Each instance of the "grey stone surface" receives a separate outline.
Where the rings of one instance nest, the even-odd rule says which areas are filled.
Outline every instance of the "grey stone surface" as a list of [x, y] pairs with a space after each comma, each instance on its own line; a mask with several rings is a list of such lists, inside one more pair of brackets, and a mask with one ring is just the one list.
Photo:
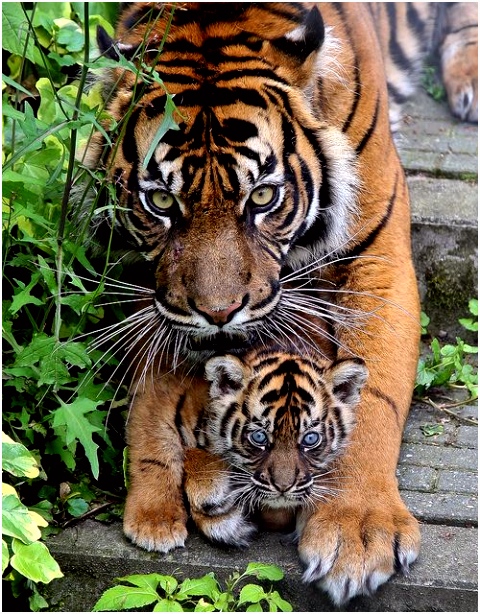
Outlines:
[[469, 470], [477, 466], [477, 452], [471, 449], [465, 448], [446, 447], [433, 445], [419, 444], [408, 444], [402, 446], [399, 462], [406, 464], [442, 469], [460, 469]]
[[[277, 587], [283, 597], [292, 603], [296, 612], [337, 611], [323, 594], [313, 587], [301, 583], [301, 570], [294, 547], [278, 534], [265, 534], [246, 551], [221, 550], [205, 543], [196, 535], [189, 536], [186, 548], [167, 555], [147, 553], [129, 544], [123, 536], [119, 524], [105, 526], [89, 519], [49, 540], [50, 550], [61, 565], [65, 578], [45, 587], [45, 591], [53, 609], [57, 611], [89, 611], [103, 590], [111, 586], [114, 578], [134, 573], [174, 573], [179, 577], [197, 577], [212, 571], [222, 580], [234, 571], [244, 569], [249, 562], [257, 561], [277, 563], [285, 572], [285, 578]], [[357, 598], [342, 607], [341, 611], [477, 611], [477, 560], [476, 553], [477, 529], [443, 526], [421, 525], [423, 547], [419, 559], [412, 567], [408, 577], [397, 575], [379, 590], [374, 597]]]
[[[438, 491], [444, 491], [454, 493], [463, 493], [476, 495], [478, 492], [478, 474], [474, 471], [469, 472], [457, 471], [439, 471], [436, 487]], [[416, 490], [420, 490], [418, 487]]]

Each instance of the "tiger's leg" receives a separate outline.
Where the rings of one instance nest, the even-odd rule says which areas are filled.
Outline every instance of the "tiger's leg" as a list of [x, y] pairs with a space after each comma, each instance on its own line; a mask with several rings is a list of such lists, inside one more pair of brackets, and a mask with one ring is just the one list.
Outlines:
[[191, 516], [197, 527], [206, 537], [213, 541], [238, 546], [247, 546], [256, 530], [255, 526], [246, 519], [241, 508], [235, 505], [235, 498], [233, 494], [232, 473], [227, 463], [220, 458], [202, 449], [190, 448], [185, 451], [185, 473], [184, 488], [190, 507]]
[[[187, 516], [183, 501], [182, 487], [183, 473], [183, 448], [180, 436], [172, 418], [175, 414], [176, 400], [174, 382], [168, 390], [167, 377], [150, 386], [143, 394], [139, 394], [133, 404], [127, 427], [127, 437], [129, 448], [129, 484], [124, 515], [124, 533], [137, 545], [148, 550], [167, 552], [177, 547], [183, 547], [187, 536], [186, 522]], [[161, 384], [165, 384], [165, 390], [160, 388]]]
[[[419, 315], [418, 296], [409, 247], [408, 216], [408, 199], [403, 174], [399, 168], [391, 198], [391, 216], [387, 223], [383, 221], [372, 235], [373, 239], [360, 243], [361, 259], [352, 251], [352, 263], [345, 267], [345, 280], [342, 290], [342, 306], [366, 312], [383, 307], [368, 319], [361, 331], [338, 329], [339, 356], [348, 355], [342, 347], [348, 348], [366, 361], [369, 375], [357, 412], [357, 423], [350, 446], [337, 464], [338, 495], [325, 504], [318, 504], [313, 514], [303, 509], [297, 524], [300, 557], [305, 566], [304, 581], [318, 583], [338, 605], [359, 594], [370, 594], [397, 570], [406, 571], [418, 554], [420, 537], [418, 524], [400, 498], [396, 477], [396, 470], [403, 427], [409, 408], [417, 364], [419, 340]], [[369, 254], [383, 257], [368, 259]]]

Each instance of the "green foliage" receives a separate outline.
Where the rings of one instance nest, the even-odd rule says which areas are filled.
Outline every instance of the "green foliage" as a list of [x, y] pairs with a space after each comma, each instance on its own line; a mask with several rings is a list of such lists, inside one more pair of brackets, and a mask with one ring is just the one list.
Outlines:
[[280, 596], [278, 592], [255, 583], [244, 583], [246, 579], [255, 578], [261, 581], [277, 582], [283, 578], [283, 572], [277, 566], [259, 563], [250, 563], [242, 574], [238, 573], [232, 574], [226, 581], [223, 588], [213, 572], [199, 578], [187, 579], [180, 583], [175, 577], [160, 574], [132, 575], [118, 579], [121, 584], [105, 591], [94, 607], [94, 611], [114, 611], [138, 609], [150, 606], [154, 612], [192, 611], [201, 612], [221, 611], [274, 612], [279, 611], [288, 612], [292, 611], [292, 606]]
[[430, 64], [426, 63], [423, 69], [422, 84], [426, 92], [437, 102], [441, 102], [446, 100], [446, 93], [443, 85], [439, 77], [437, 68]]
[[[465, 387], [473, 398], [478, 397], [478, 372], [472, 360], [473, 356], [478, 354], [478, 346], [471, 346], [457, 336], [455, 345], [451, 344], [441, 345], [439, 340], [435, 337], [430, 344], [431, 354], [425, 358], [421, 358], [418, 366], [415, 393], [423, 396], [430, 387], [454, 385]], [[459, 319], [460, 324], [470, 331], [478, 331], [478, 299], [470, 299], [469, 304], [469, 310], [472, 317]], [[427, 327], [428, 319], [423, 313], [422, 327]]]
[[[2, 573], [7, 580], [13, 582], [21, 576], [34, 583], [48, 583], [55, 579], [63, 576], [62, 572], [45, 545], [41, 541], [41, 532], [40, 528], [48, 526], [47, 520], [35, 510], [24, 505], [21, 501], [15, 487], [8, 483], [2, 483]], [[15, 478], [36, 479], [40, 474], [36, 460], [26, 447], [12, 439], [2, 432], [2, 470]], [[34, 587], [30, 601], [30, 605], [42, 603], [42, 599]]]

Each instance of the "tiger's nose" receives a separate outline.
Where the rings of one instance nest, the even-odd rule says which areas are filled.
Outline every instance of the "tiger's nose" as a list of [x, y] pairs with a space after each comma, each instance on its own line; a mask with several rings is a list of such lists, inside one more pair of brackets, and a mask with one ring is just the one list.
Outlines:
[[244, 301], [235, 301], [225, 307], [214, 308], [203, 304], [195, 304], [195, 309], [205, 317], [209, 323], [219, 325], [217, 326], [222, 326], [232, 319], [233, 315], [243, 307]]

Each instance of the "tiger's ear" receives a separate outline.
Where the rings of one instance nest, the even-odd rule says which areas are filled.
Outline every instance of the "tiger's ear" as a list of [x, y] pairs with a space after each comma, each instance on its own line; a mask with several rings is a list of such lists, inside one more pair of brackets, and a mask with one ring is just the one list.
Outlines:
[[96, 34], [97, 44], [102, 55], [103, 56], [118, 62], [121, 56], [131, 59], [135, 54], [137, 52], [138, 46], [132, 45], [128, 45], [120, 43], [111, 38], [104, 28], [98, 24]]
[[315, 51], [319, 51], [324, 41], [325, 33], [325, 28], [322, 16], [318, 8], [315, 5], [308, 13], [303, 23], [283, 36], [270, 40], [271, 44], [278, 50], [290, 57], [295, 59], [302, 63]]
[[368, 375], [368, 371], [364, 362], [360, 359], [348, 359], [333, 364], [329, 371], [333, 393], [341, 402], [353, 407], [360, 401], [361, 390], [366, 382]]
[[242, 389], [247, 378], [247, 369], [240, 359], [232, 355], [225, 355], [211, 358], [206, 362], [205, 369], [205, 375], [207, 380], [211, 382], [210, 391], [210, 396], [214, 399], [236, 392]]

